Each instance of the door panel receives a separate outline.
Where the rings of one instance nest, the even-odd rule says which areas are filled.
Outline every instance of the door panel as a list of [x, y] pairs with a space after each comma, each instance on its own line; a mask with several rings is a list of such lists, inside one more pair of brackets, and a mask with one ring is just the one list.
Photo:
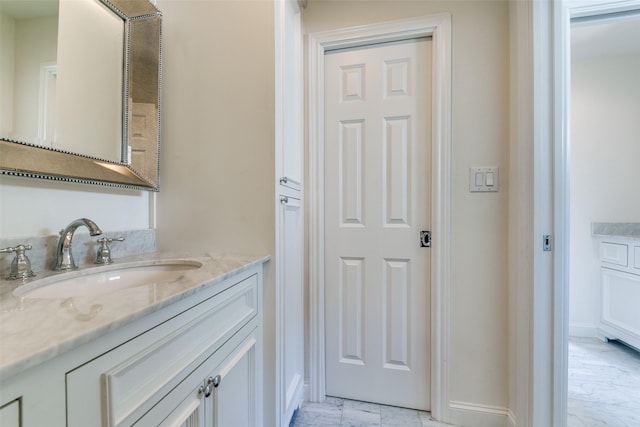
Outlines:
[[420, 39], [328, 52], [325, 58], [325, 272], [326, 370], [327, 394], [336, 396], [428, 410], [430, 399], [430, 249], [419, 247], [420, 230], [430, 230], [431, 132], [431, 39]]

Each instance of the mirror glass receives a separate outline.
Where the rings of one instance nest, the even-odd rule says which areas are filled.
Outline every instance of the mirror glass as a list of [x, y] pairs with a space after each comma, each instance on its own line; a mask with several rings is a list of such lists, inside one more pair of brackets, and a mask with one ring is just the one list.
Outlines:
[[13, 175], [66, 180], [158, 190], [160, 47], [161, 13], [146, 0], [0, 0], [0, 94], [0, 173]]

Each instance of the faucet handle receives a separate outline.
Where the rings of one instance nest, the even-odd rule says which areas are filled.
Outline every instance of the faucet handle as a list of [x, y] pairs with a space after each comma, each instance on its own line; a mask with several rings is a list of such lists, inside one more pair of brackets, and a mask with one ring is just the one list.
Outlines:
[[15, 247], [9, 247], [0, 249], [0, 253], [16, 253], [16, 255], [12, 261], [10, 267], [10, 273], [7, 278], [10, 280], [14, 280], [19, 278], [26, 279], [30, 277], [34, 277], [35, 275], [31, 268], [31, 262], [24, 252], [27, 250], [31, 250], [33, 246], [20, 244]]
[[112, 242], [116, 241], [121, 242], [126, 239], [122, 237], [114, 238], [102, 237], [96, 241], [101, 244], [97, 254], [95, 264], [109, 264], [113, 263], [111, 256], [111, 251], [109, 246]]

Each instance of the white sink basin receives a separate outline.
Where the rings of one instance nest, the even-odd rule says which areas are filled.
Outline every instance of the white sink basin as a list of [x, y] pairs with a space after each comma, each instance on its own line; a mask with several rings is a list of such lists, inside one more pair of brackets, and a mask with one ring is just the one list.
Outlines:
[[75, 271], [49, 277], [34, 281], [16, 288], [13, 293], [16, 297], [33, 298], [62, 298], [92, 296], [108, 293], [123, 289], [144, 286], [165, 284], [179, 279], [188, 271], [203, 267], [200, 262], [188, 260], [165, 260], [160, 262], [144, 263], [114, 264], [107, 266]]

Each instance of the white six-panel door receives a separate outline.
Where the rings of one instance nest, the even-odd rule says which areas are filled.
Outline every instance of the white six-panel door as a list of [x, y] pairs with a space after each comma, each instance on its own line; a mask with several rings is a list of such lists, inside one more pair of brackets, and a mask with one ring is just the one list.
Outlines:
[[420, 231], [430, 230], [431, 151], [431, 39], [418, 39], [326, 52], [325, 61], [325, 279], [326, 387], [328, 395], [428, 410], [430, 402], [430, 250], [420, 246]]

